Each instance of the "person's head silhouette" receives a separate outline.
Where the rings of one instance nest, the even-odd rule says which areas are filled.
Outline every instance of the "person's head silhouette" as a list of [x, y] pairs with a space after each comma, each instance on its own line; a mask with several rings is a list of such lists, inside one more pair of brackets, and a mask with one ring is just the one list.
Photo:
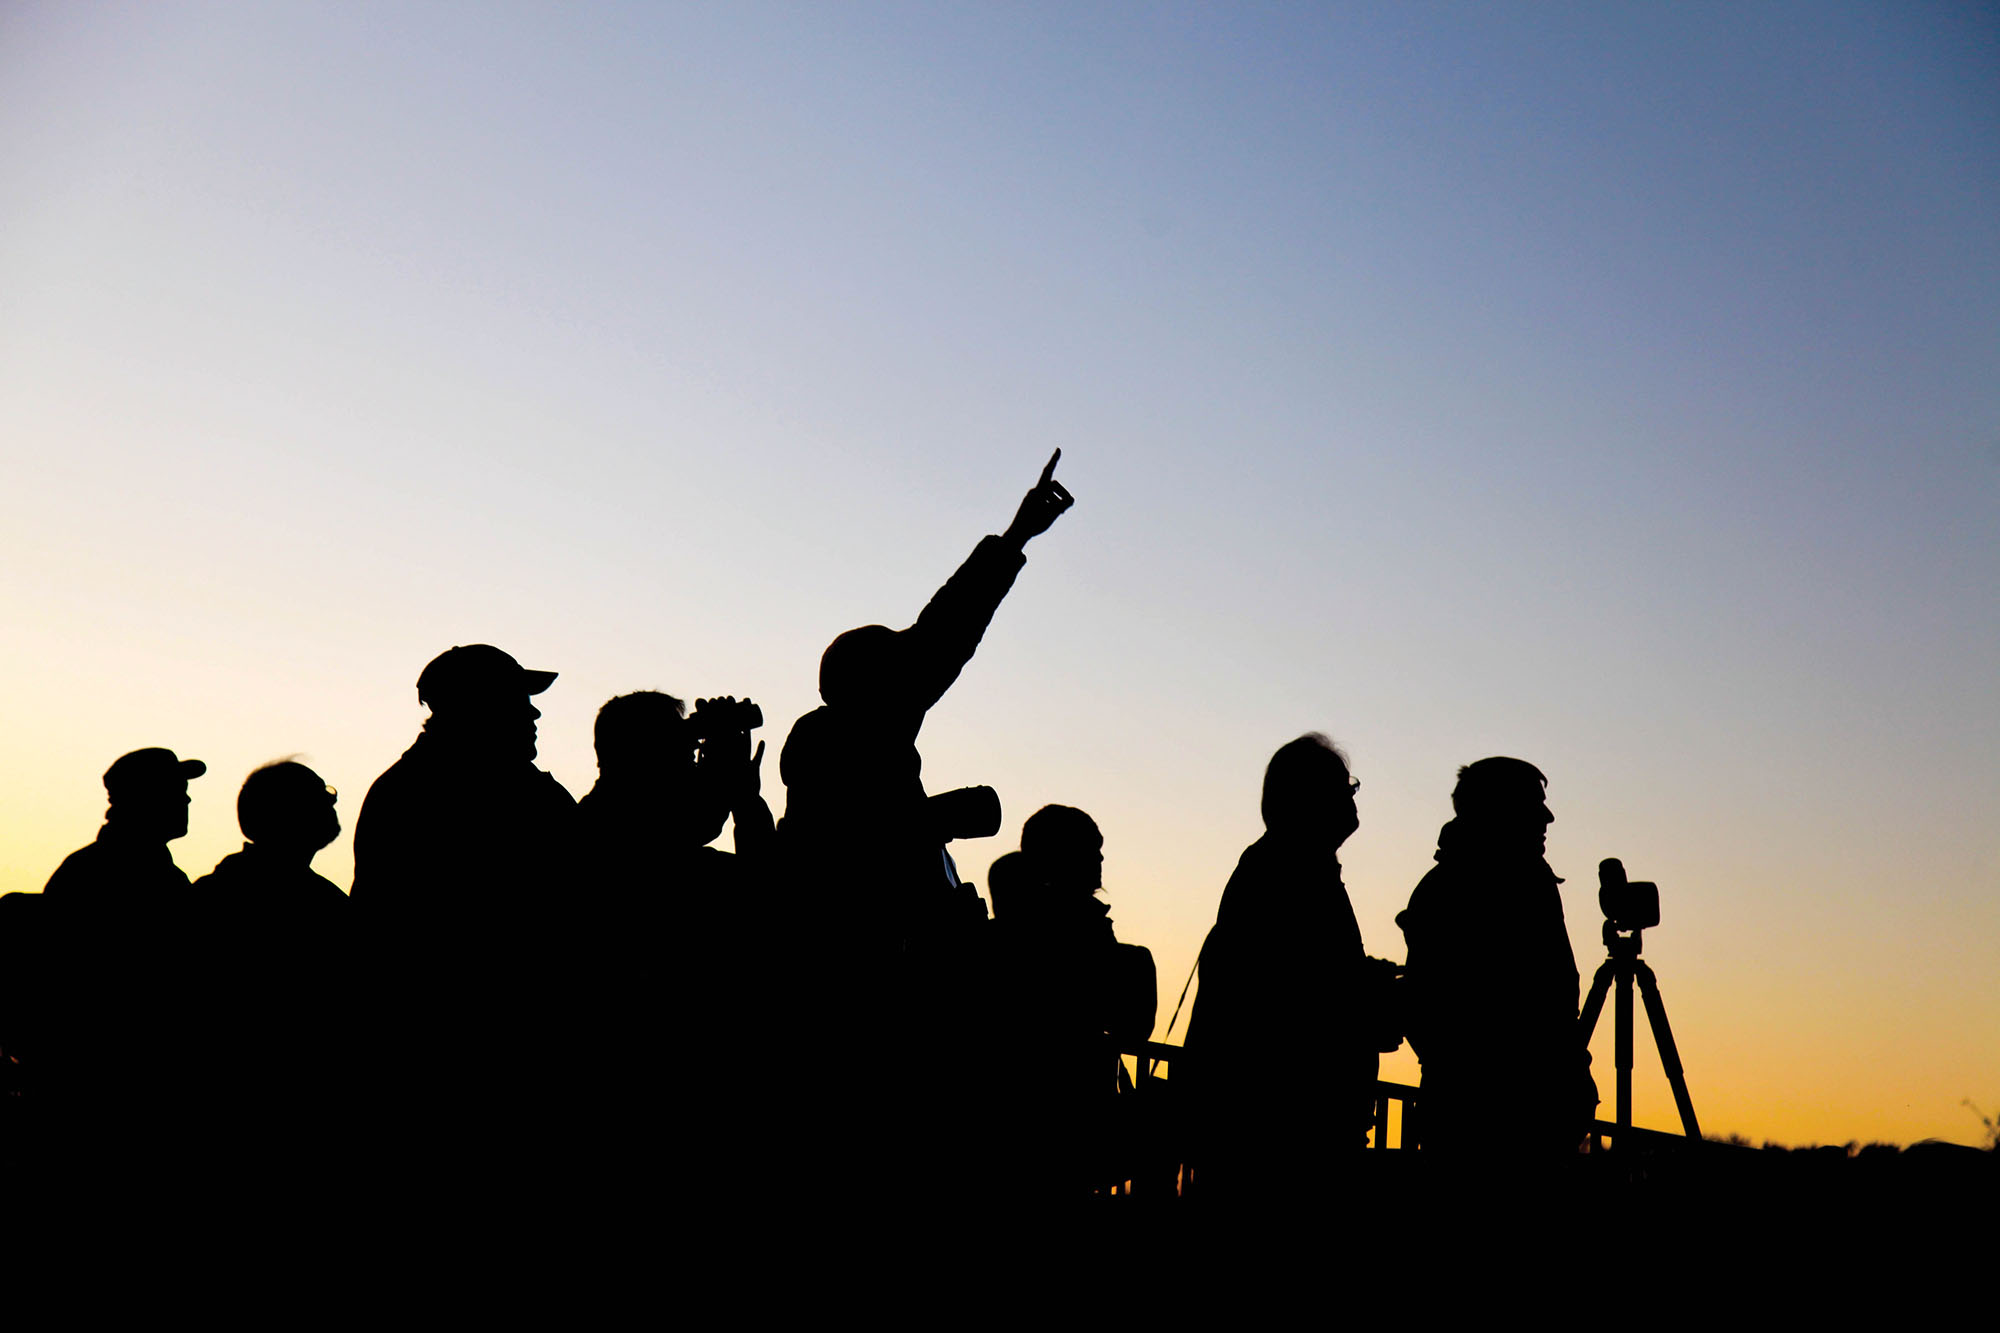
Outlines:
[[1547, 779], [1536, 766], [1514, 758], [1492, 756], [1461, 768], [1451, 797], [1458, 821], [1486, 841], [1540, 854], [1545, 848], [1547, 827], [1555, 819], [1545, 800]]
[[684, 701], [659, 691], [640, 691], [614, 697], [599, 708], [594, 727], [594, 743], [601, 779], [621, 783], [649, 783], [684, 776], [694, 762], [696, 739], [686, 718]]
[[1102, 887], [1103, 839], [1095, 821], [1079, 808], [1050, 804], [1033, 814], [1023, 825], [1020, 850], [1052, 893], [1059, 897], [1087, 897]]
[[819, 676], [820, 695], [825, 704], [839, 709], [872, 709], [892, 705], [906, 695], [908, 669], [901, 633], [882, 625], [870, 625], [850, 630], [837, 637], [823, 653]]
[[1266, 827], [1273, 835], [1330, 841], [1337, 848], [1359, 827], [1356, 797], [1360, 784], [1351, 777], [1345, 756], [1325, 735], [1311, 732], [1280, 747], [1268, 764], [1262, 789], [1261, 812]]
[[240, 791], [237, 804], [239, 825], [246, 839], [260, 849], [309, 862], [315, 853], [332, 843], [342, 829], [335, 808], [337, 793], [313, 770], [297, 761], [285, 760], [268, 764], [250, 773]]
[[557, 673], [523, 668], [512, 656], [489, 644], [453, 647], [427, 664], [417, 683], [420, 700], [433, 710], [425, 731], [463, 750], [484, 754], [496, 759], [521, 758], [533, 761], [537, 747], [536, 721], [542, 715], [530, 699], [548, 688]]
[[120, 834], [163, 843], [183, 836], [188, 832], [189, 781], [207, 772], [202, 760], [180, 760], [173, 751], [159, 747], [149, 747], [128, 753], [114, 762], [102, 777], [110, 801], [105, 823]]
[[1019, 912], [1023, 903], [1034, 895], [1037, 888], [1034, 871], [1025, 855], [1017, 850], [1002, 855], [989, 866], [987, 873], [988, 895], [994, 920], [1000, 920], [1004, 912]]

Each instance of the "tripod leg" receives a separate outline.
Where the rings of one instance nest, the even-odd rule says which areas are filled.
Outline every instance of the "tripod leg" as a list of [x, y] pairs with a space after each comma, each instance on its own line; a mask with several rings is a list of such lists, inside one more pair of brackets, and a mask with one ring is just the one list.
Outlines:
[[1636, 970], [1652, 1030], [1665, 1072], [1673, 1092], [1686, 1137], [1700, 1139], [1701, 1135], [1682, 1066], [1653, 970], [1642, 961], [1636, 961]]
[[1615, 1005], [1616, 1122], [1617, 1134], [1613, 1147], [1622, 1150], [1630, 1140], [1627, 1132], [1631, 1126], [1631, 1075], [1633, 1060], [1632, 993], [1632, 971], [1628, 968], [1619, 968], [1617, 976], [1617, 991]]

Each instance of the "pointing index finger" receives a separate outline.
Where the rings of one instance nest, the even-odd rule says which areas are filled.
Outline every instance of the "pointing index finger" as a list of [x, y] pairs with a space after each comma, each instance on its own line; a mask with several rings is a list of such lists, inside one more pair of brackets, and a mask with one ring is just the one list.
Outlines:
[[1055, 468], [1061, 456], [1061, 449], [1057, 448], [1046, 465], [1042, 473], [1038, 484], [1044, 486], [1050, 483]]

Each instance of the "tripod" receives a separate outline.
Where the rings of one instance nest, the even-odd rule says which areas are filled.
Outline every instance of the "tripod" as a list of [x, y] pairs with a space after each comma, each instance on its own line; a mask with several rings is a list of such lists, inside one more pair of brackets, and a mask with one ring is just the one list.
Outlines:
[[1701, 1135], [1683, 1070], [1653, 970], [1639, 956], [1642, 946], [1642, 929], [1621, 930], [1616, 920], [1606, 919], [1602, 934], [1610, 955], [1598, 969], [1579, 1016], [1581, 1036], [1586, 1047], [1598, 1022], [1608, 990], [1615, 978], [1618, 987], [1614, 1013], [1615, 1039], [1617, 1143], [1622, 1148], [1631, 1125], [1631, 1075], [1633, 1055], [1632, 989], [1635, 976], [1642, 993], [1655, 1043], [1675, 1099], [1686, 1137], [1699, 1140]]

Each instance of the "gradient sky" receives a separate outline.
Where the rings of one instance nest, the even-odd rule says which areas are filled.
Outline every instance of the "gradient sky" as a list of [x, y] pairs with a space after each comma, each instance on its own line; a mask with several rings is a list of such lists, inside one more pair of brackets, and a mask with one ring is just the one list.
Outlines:
[[[1096, 5], [12, 4], [0, 8], [0, 605], [11, 650], [0, 662], [0, 890], [33, 889], [98, 826], [109, 759], [151, 743], [208, 760], [178, 863], [196, 876], [237, 845], [233, 791], [249, 768], [297, 752], [341, 789], [344, 817], [419, 729], [416, 674], [444, 646], [484, 640], [562, 675], [544, 700], [542, 762], [578, 795], [594, 781], [588, 724], [603, 699], [637, 687], [758, 697], [774, 749], [813, 696], [819, 651], [850, 625], [907, 622], [982, 533], [999, 530], [1053, 446], [1078, 505], [1045, 539], [922, 742], [931, 789], [991, 782], [1007, 804], [1006, 834], [958, 849], [975, 881], [1042, 803], [1080, 804], [1100, 820], [1118, 932], [1158, 956], [1165, 1021], [1256, 816], [1262, 763], [1302, 730], [1331, 733], [1365, 784], [1346, 875], [1370, 952], [1403, 956], [1393, 918], [1428, 865], [1457, 765], [1504, 752], [1550, 774], [1551, 850], [1585, 977], [1601, 958], [1593, 866], [1610, 854], [1662, 885], [1665, 923], [1648, 937], [1706, 1130], [1788, 1140], [1976, 1138], [2000, 1100], [2000, 10], [1975, 4]], [[1637, 1119], [1670, 1128], [1672, 1103], [1643, 1042]], [[317, 865], [345, 885], [346, 836]]]

